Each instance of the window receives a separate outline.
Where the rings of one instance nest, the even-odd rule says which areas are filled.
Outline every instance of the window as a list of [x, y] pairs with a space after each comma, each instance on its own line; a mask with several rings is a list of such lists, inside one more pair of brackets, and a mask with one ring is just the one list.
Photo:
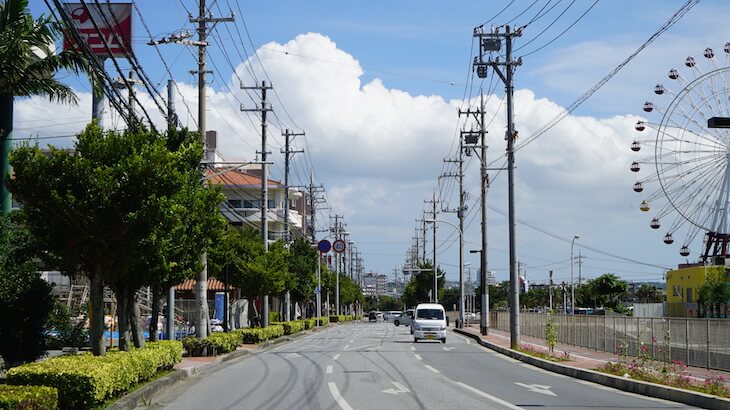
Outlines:
[[420, 309], [416, 311], [417, 317], [419, 319], [436, 319], [440, 320], [444, 319], [443, 312], [442, 310], [438, 309]]
[[275, 201], [273, 200], [268, 200], [267, 204], [269, 209], [274, 209], [276, 208]]
[[239, 199], [230, 199], [226, 202], [233, 208], [237, 208], [235, 209], [241, 208], [242, 201]]
[[251, 200], [244, 200], [243, 203], [243, 207], [249, 209], [257, 209], [261, 206], [259, 206], [259, 201]]

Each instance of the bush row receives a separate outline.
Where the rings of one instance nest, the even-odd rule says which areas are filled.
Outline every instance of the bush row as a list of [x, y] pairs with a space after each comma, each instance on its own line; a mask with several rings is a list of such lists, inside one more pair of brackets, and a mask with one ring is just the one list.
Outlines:
[[171, 369], [182, 358], [182, 344], [177, 341], [148, 342], [144, 349], [134, 349], [128, 352], [120, 351], [112, 351], [103, 356], [92, 356], [90, 353], [62, 356], [39, 362], [30, 363], [10, 369], [7, 374], [7, 384], [12, 385], [35, 385], [55, 387], [58, 391], [58, 404], [60, 408], [84, 409], [93, 407], [107, 399], [122, 394], [135, 384], [148, 380], [160, 371]]
[[58, 391], [56, 388], [44, 386], [22, 386], [0, 385], [0, 409], [14, 410], [18, 409], [29, 410], [53, 410], [58, 409]]
[[234, 333], [224, 333], [218, 332], [212, 334], [206, 338], [201, 340], [194, 337], [188, 337], [182, 340], [183, 346], [190, 356], [216, 355], [230, 352], [236, 349], [241, 343], [241, 336]]
[[329, 320], [331, 322], [340, 322], [357, 320], [361, 319], [361, 315], [330, 315]]

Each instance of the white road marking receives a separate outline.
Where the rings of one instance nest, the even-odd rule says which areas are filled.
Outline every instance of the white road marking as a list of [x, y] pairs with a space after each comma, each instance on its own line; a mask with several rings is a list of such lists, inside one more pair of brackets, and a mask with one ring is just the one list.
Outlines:
[[349, 340], [349, 343], [354, 343], [354, 340]]
[[456, 333], [454, 333], [454, 335], [460, 338], [465, 341], [466, 344], [471, 344], [471, 339]]
[[414, 354], [415, 358], [418, 360], [422, 360], [422, 357], [418, 354]]
[[410, 346], [410, 350], [413, 351], [417, 350], [416, 349], [414, 346]]
[[332, 365], [328, 365], [326, 368], [326, 374], [332, 374], [333, 370], [333, 366]]
[[452, 347], [443, 347], [443, 350], [448, 351], [454, 350], [456, 348]]
[[353, 410], [351, 406], [347, 402], [341, 395], [335, 383], [330, 381], [328, 384], [330, 392], [333, 397], [342, 410]]
[[[369, 347], [375, 346], [378, 344], [376, 343], [372, 343], [365, 345], [352, 347], [353, 350], [356, 349], [368, 348]], [[346, 345], [343, 349], [343, 350], [347, 350], [350, 349], [350, 345]]]
[[333, 358], [334, 361], [337, 361], [339, 359], [340, 355], [338, 352]]
[[551, 386], [542, 385], [534, 384], [530, 384], [530, 385], [522, 383], [516, 382], [515, 384], [519, 386], [527, 388], [529, 391], [533, 392], [552, 396], [557, 397], [557, 396], [554, 392], [550, 391]]
[[345, 350], [349, 349], [350, 345], [345, 345], [343, 349], [344, 350]]
[[514, 363], [520, 363], [520, 361], [518, 360], [503, 354], [498, 354], [495, 356], [506, 361], [508, 361]]
[[440, 371], [429, 365], [425, 365], [425, 367], [434, 373], [440, 373]]
[[461, 382], [454, 382], [454, 383], [471, 392], [481, 396], [496, 403], [506, 407], [510, 409], [517, 410], [522, 410], [521, 408], [501, 399], [497, 397], [484, 392]]
[[390, 394], [397, 395], [400, 393], [408, 393], [411, 391], [398, 382], [392, 381], [391, 383], [397, 388], [395, 389], [392, 388], [381, 391], [384, 393]]

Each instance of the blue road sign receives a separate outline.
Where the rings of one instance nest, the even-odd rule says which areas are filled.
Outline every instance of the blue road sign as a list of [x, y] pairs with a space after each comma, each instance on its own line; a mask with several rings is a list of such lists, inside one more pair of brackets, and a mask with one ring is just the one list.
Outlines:
[[329, 240], [324, 239], [319, 241], [318, 246], [319, 252], [323, 253], [327, 253], [331, 250], [332, 246]]

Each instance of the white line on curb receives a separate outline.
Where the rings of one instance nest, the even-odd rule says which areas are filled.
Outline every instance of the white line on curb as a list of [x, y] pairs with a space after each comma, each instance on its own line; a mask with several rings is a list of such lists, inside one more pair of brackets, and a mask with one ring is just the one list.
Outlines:
[[339, 390], [334, 382], [329, 382], [328, 384], [330, 392], [333, 397], [342, 410], [353, 410], [352, 408], [345, 400], [340, 394]]

